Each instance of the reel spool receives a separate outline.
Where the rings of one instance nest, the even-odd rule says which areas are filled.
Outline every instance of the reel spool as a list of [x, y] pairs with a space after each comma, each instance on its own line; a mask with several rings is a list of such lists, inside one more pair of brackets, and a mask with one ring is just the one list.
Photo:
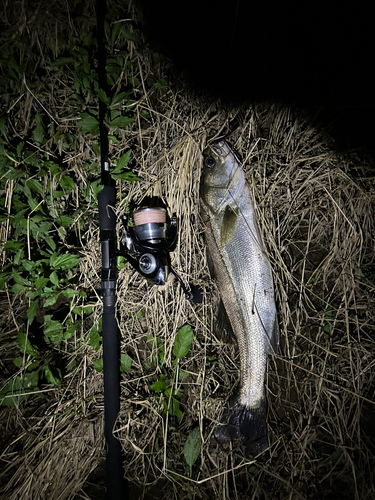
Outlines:
[[135, 232], [139, 240], [143, 241], [147, 241], [152, 244], [159, 244], [167, 239], [167, 235], [168, 227], [166, 221], [166, 210], [163, 208], [140, 208], [133, 213], [133, 217], [135, 226]]

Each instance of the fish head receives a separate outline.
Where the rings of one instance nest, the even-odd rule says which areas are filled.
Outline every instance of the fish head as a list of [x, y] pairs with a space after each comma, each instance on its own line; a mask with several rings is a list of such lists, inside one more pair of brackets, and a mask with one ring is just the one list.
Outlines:
[[205, 147], [207, 148], [203, 151], [204, 163], [202, 173], [200, 189], [200, 195], [204, 204], [213, 211], [217, 212], [229, 204], [232, 205], [236, 203], [245, 185], [245, 177], [239, 160], [226, 142], [222, 140]]

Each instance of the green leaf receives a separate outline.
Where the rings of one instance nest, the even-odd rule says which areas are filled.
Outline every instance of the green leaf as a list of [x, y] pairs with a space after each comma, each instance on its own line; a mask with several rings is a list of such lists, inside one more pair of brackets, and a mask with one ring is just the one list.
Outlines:
[[27, 150], [29, 151], [25, 151], [24, 156], [24, 162], [28, 165], [29, 165], [40, 168], [39, 159], [36, 154], [36, 152], [31, 151]]
[[33, 132], [33, 137], [36, 143], [42, 144], [44, 140], [44, 126], [42, 118], [38, 113], [35, 117], [36, 127]]
[[53, 193], [53, 197], [56, 198], [62, 198], [60, 197], [64, 196], [64, 192], [59, 190], [54, 190]]
[[39, 302], [38, 300], [34, 300], [31, 304], [27, 311], [27, 316], [29, 324], [33, 324], [32, 323], [36, 315], [37, 310]]
[[121, 174], [120, 178], [129, 182], [134, 182], [142, 180], [132, 172], [127, 172], [123, 174]]
[[24, 142], [20, 142], [17, 146], [17, 157], [20, 158], [21, 154], [24, 144]]
[[46, 222], [46, 217], [44, 213], [38, 213], [34, 215], [33, 216], [31, 220], [36, 223], [45, 222]]
[[35, 369], [39, 368], [40, 362], [40, 360], [34, 360], [32, 363], [27, 366], [27, 370], [31, 372], [32, 371], [37, 370]]
[[134, 182], [142, 180], [132, 172], [127, 172], [119, 174], [117, 174], [113, 172], [111, 172], [111, 176], [115, 179], [119, 179], [128, 181], [129, 182]]
[[117, 164], [115, 170], [114, 168], [113, 173], [120, 173], [123, 168], [127, 165], [130, 159], [131, 153], [133, 151], [129, 150], [117, 160]]
[[121, 353], [121, 361], [120, 370], [121, 372], [125, 372], [130, 370], [132, 365], [132, 359], [125, 353]]
[[89, 343], [89, 345], [95, 350], [93, 351], [98, 351], [100, 347], [100, 342], [102, 339], [102, 338], [99, 333], [98, 328], [97, 326], [93, 326], [90, 332]]
[[42, 288], [48, 283], [49, 279], [42, 276], [40, 276], [35, 282], [35, 286], [37, 289], [41, 289]]
[[178, 377], [179, 381], [183, 381], [189, 377], [189, 373], [185, 371], [180, 369], [179, 372]]
[[332, 307], [330, 306], [328, 306], [326, 310], [325, 315], [327, 322], [324, 327], [324, 332], [327, 334], [329, 334], [331, 330], [332, 311]]
[[201, 448], [201, 436], [199, 426], [191, 431], [185, 443], [183, 451], [185, 459], [187, 463], [190, 467], [194, 464], [199, 456]]
[[16, 227], [21, 223], [21, 220], [25, 219], [25, 213], [29, 211], [28, 207], [27, 209], [24, 209], [17, 211], [18, 212], [14, 215], [12, 223], [13, 226]]
[[44, 303], [43, 307], [48, 307], [54, 305], [58, 299], [60, 295], [60, 293], [58, 292], [48, 296]]
[[2, 116], [0, 119], [0, 131], [1, 133], [4, 137], [6, 141], [8, 140], [7, 135], [7, 130], [6, 125], [5, 125], [7, 120], [7, 116]]
[[124, 100], [129, 97], [129, 93], [127, 92], [122, 92], [118, 94], [112, 99], [111, 106], [114, 106], [120, 103]]
[[180, 398], [182, 395], [183, 394], [181, 390], [179, 390], [176, 392], [172, 387], [168, 387], [164, 392], [164, 395], [169, 399], [170, 396], [172, 396], [176, 398]]
[[163, 79], [159, 79], [153, 86], [158, 90], [163, 91], [167, 89], [169, 85], [167, 81], [166, 80], [162, 78]]
[[25, 353], [33, 357], [37, 357], [39, 355], [39, 351], [38, 348], [32, 345], [26, 334], [19, 330], [18, 335], [18, 342], [20, 349], [22, 353]]
[[173, 416], [176, 416], [179, 420], [182, 418], [183, 414], [180, 408], [178, 400], [173, 397], [171, 399], [167, 401], [165, 399], [164, 404], [165, 410], [168, 410], [169, 414]]
[[23, 249], [20, 249], [16, 254], [13, 261], [16, 266], [20, 266], [22, 260], [22, 266], [25, 261], [27, 262], [29, 262], [25, 260], [25, 256], [24, 251]]
[[108, 105], [110, 102], [110, 98], [108, 97], [103, 89], [99, 89], [98, 91], [98, 95], [101, 101]]
[[111, 40], [110, 39], [111, 32], [109, 23], [105, 20], [104, 23], [104, 29], [105, 35], [107, 39], [107, 40]]
[[14, 363], [16, 367], [21, 368], [23, 365], [24, 357], [17, 357], [13, 359], [13, 363]]
[[256, 476], [260, 473], [260, 468], [259, 470], [256, 466], [252, 466], [250, 467], [249, 467], [248, 471], [251, 475]]
[[141, 43], [141, 41], [139, 37], [135, 34], [128, 31], [124, 29], [122, 29], [121, 32], [122, 35], [126, 40], [135, 42], [136, 43]]
[[80, 258], [76, 255], [67, 253], [59, 256], [53, 259], [51, 255], [51, 266], [55, 269], [71, 269], [75, 267], [80, 261]]
[[75, 188], [75, 184], [73, 179], [69, 176], [63, 176], [60, 181], [60, 186], [65, 190], [72, 190]]
[[53, 176], [60, 172], [61, 171], [61, 167], [57, 164], [51, 161], [47, 161], [44, 163], [44, 167], [49, 170], [52, 176]]
[[32, 210], [33, 211], [37, 209], [38, 203], [33, 197], [27, 194], [26, 195], [27, 199], [30, 207]]
[[65, 297], [70, 298], [80, 293], [79, 292], [78, 290], [71, 289], [67, 289], [62, 292], [62, 293]]
[[28, 292], [30, 289], [27, 285], [15, 284], [11, 287], [12, 294], [13, 293], [19, 296], [19, 294]]
[[3, 290], [4, 290], [5, 287], [5, 283], [7, 283], [9, 279], [10, 275], [10, 273], [0, 273], [0, 289]]
[[78, 124], [78, 125], [81, 129], [82, 134], [90, 133], [95, 135], [99, 133], [99, 121], [94, 117], [93, 116], [86, 113], [83, 113], [79, 116], [81, 116], [81, 120]]
[[49, 383], [59, 387], [61, 385], [62, 377], [60, 369], [56, 367], [51, 365], [47, 365], [45, 369], [45, 375]]
[[75, 332], [77, 329], [77, 325], [76, 323], [72, 323], [67, 327], [65, 332], [63, 336], [63, 339], [69, 339], [73, 337]]
[[192, 343], [194, 338], [194, 334], [190, 325], [185, 325], [179, 329], [176, 336], [173, 349], [173, 354], [179, 359], [185, 356], [188, 352]]
[[111, 79], [113, 83], [118, 79], [122, 70], [122, 66], [121, 66], [117, 63], [115, 59], [108, 59], [106, 67], [107, 79], [110, 83]]
[[53, 284], [53, 285], [58, 286], [59, 284], [59, 280], [56, 272], [54, 271], [50, 274], [49, 278], [50, 280]]
[[110, 122], [110, 126], [118, 128], [125, 128], [131, 123], [134, 121], [133, 118], [131, 118], [127, 116], [119, 116]]
[[56, 218], [55, 222], [59, 224], [60, 226], [64, 227], [68, 227], [72, 225], [74, 221], [71, 217], [62, 215], [57, 218]]
[[54, 251], [56, 250], [56, 243], [47, 235], [46, 234], [45, 239], [46, 243], [48, 244], [50, 248]]
[[101, 358], [93, 362], [95, 370], [99, 372], [103, 371], [103, 358]]
[[47, 339], [51, 341], [56, 345], [60, 344], [63, 338], [63, 328], [62, 324], [58, 321], [56, 320], [52, 320], [50, 315], [45, 315], [44, 319], [45, 327], [44, 334]]
[[0, 392], [0, 400], [2, 405], [7, 406], [17, 406], [20, 402], [24, 400], [28, 397], [28, 393], [38, 390], [38, 371], [33, 371], [33, 372], [22, 374], [15, 377], [11, 380], [8, 383]]
[[11, 250], [15, 252], [16, 252], [25, 245], [21, 242], [17, 242], [13, 240], [8, 240], [5, 244], [3, 248], [3, 250]]
[[59, 237], [63, 240], [65, 240], [67, 233], [67, 232], [61, 225], [58, 229], [58, 233]]
[[24, 374], [23, 379], [23, 386], [24, 390], [29, 391], [33, 391], [37, 388], [38, 384], [38, 378], [39, 380], [38, 372], [32, 372]]
[[164, 379], [165, 379], [166, 375], [162, 374], [159, 375], [159, 380], [154, 383], [150, 386], [150, 390], [160, 393], [160, 392], [164, 392], [168, 387], [168, 386]]
[[75, 358], [72, 358], [68, 363], [66, 367], [67, 371], [72, 371], [75, 367], [76, 369], [77, 363]]
[[31, 285], [31, 282], [27, 280], [25, 278], [15, 271], [13, 271], [12, 276], [16, 283], [20, 284], [21, 285]]
[[121, 30], [121, 22], [118, 22], [113, 25], [111, 34], [111, 38], [112, 48], [115, 43]]
[[57, 59], [50, 65], [53, 67], [57, 67], [61, 66], [66, 65], [75, 61], [76, 61], [76, 58], [72, 57], [62, 57]]

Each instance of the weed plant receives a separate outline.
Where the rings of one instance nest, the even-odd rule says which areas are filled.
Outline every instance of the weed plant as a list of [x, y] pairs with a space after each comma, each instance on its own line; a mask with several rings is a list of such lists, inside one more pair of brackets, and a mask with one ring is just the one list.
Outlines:
[[[100, 251], [97, 204], [100, 181], [98, 129], [99, 100], [106, 102], [112, 174], [117, 184], [117, 219], [148, 200], [158, 201], [176, 214], [179, 224], [179, 241], [171, 262], [184, 281], [203, 288], [203, 304], [190, 304], [174, 280], [163, 287], [153, 286], [132, 270], [123, 258], [118, 259], [117, 319], [121, 336], [121, 409], [116, 433], [124, 454], [124, 470], [134, 498], [229, 499], [369, 499], [374, 497], [374, 432], [372, 428], [375, 386], [374, 277], [374, 209], [373, 164], [359, 152], [344, 152], [304, 113], [274, 102], [235, 108], [190, 91], [174, 77], [166, 59], [146, 45], [141, 29], [142, 18], [131, 3], [110, 0], [106, 27], [107, 91], [98, 90], [95, 2], [74, 0], [52, 3], [15, 1], [0, 7], [0, 202], [2, 261], [0, 280], [0, 412], [0, 494], [9, 499], [96, 498], [104, 452], [100, 277]], [[215, 330], [217, 291], [208, 271], [202, 224], [199, 218], [199, 183], [203, 150], [208, 138], [223, 131], [236, 117], [241, 124], [230, 140], [241, 160], [255, 204], [258, 221], [274, 273], [281, 338], [279, 355], [270, 357], [267, 383], [270, 450], [262, 457], [247, 457], [239, 443], [221, 448], [209, 439], [227, 400], [235, 393], [239, 379], [237, 346], [220, 341]], [[121, 242], [121, 224], [116, 228]]]

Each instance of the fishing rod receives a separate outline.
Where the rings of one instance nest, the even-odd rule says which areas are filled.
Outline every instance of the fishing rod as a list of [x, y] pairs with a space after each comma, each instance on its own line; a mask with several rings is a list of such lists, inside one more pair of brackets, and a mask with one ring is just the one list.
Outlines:
[[[110, 174], [108, 132], [105, 123], [107, 107], [104, 101], [99, 100], [99, 121], [101, 180], [103, 187], [98, 196], [100, 238], [102, 255], [101, 291], [103, 306], [102, 325], [105, 427], [106, 457], [106, 500], [125, 500], [129, 497], [122, 464], [121, 442], [113, 435], [120, 408], [120, 348], [119, 335], [116, 317], [116, 293], [117, 271], [116, 258], [123, 255], [134, 269], [153, 284], [166, 285], [170, 274], [174, 275], [183, 289], [186, 298], [200, 304], [203, 298], [201, 287], [192, 285], [186, 286], [178, 274], [172, 269], [169, 254], [176, 248], [178, 236], [177, 219], [174, 214], [170, 219], [166, 209], [162, 207], [141, 207], [134, 211], [132, 216], [127, 215], [123, 217], [125, 236], [121, 251], [117, 251], [116, 216], [115, 210], [116, 198], [116, 185]], [[104, 41], [104, 23], [106, 11], [106, 0], [97, 0], [98, 81], [100, 89], [107, 91], [106, 70], [106, 51]]]
[[[100, 99], [99, 104], [100, 159], [101, 169], [101, 182], [103, 187], [98, 196], [99, 222], [102, 257], [101, 288], [103, 306], [102, 323], [103, 357], [104, 397], [106, 460], [106, 500], [124, 500], [128, 498], [127, 487], [122, 466], [122, 460], [121, 443], [113, 434], [120, 408], [120, 354], [119, 337], [115, 311], [117, 270], [116, 263], [116, 216], [114, 210], [116, 198], [115, 184], [110, 175], [108, 154], [109, 150], [107, 129], [104, 122], [106, 111], [106, 104]], [[106, 51], [104, 41], [104, 23], [106, 12], [106, 0], [97, 0], [97, 33], [98, 55], [98, 76], [99, 88], [105, 91], [107, 87], [106, 76]]]

